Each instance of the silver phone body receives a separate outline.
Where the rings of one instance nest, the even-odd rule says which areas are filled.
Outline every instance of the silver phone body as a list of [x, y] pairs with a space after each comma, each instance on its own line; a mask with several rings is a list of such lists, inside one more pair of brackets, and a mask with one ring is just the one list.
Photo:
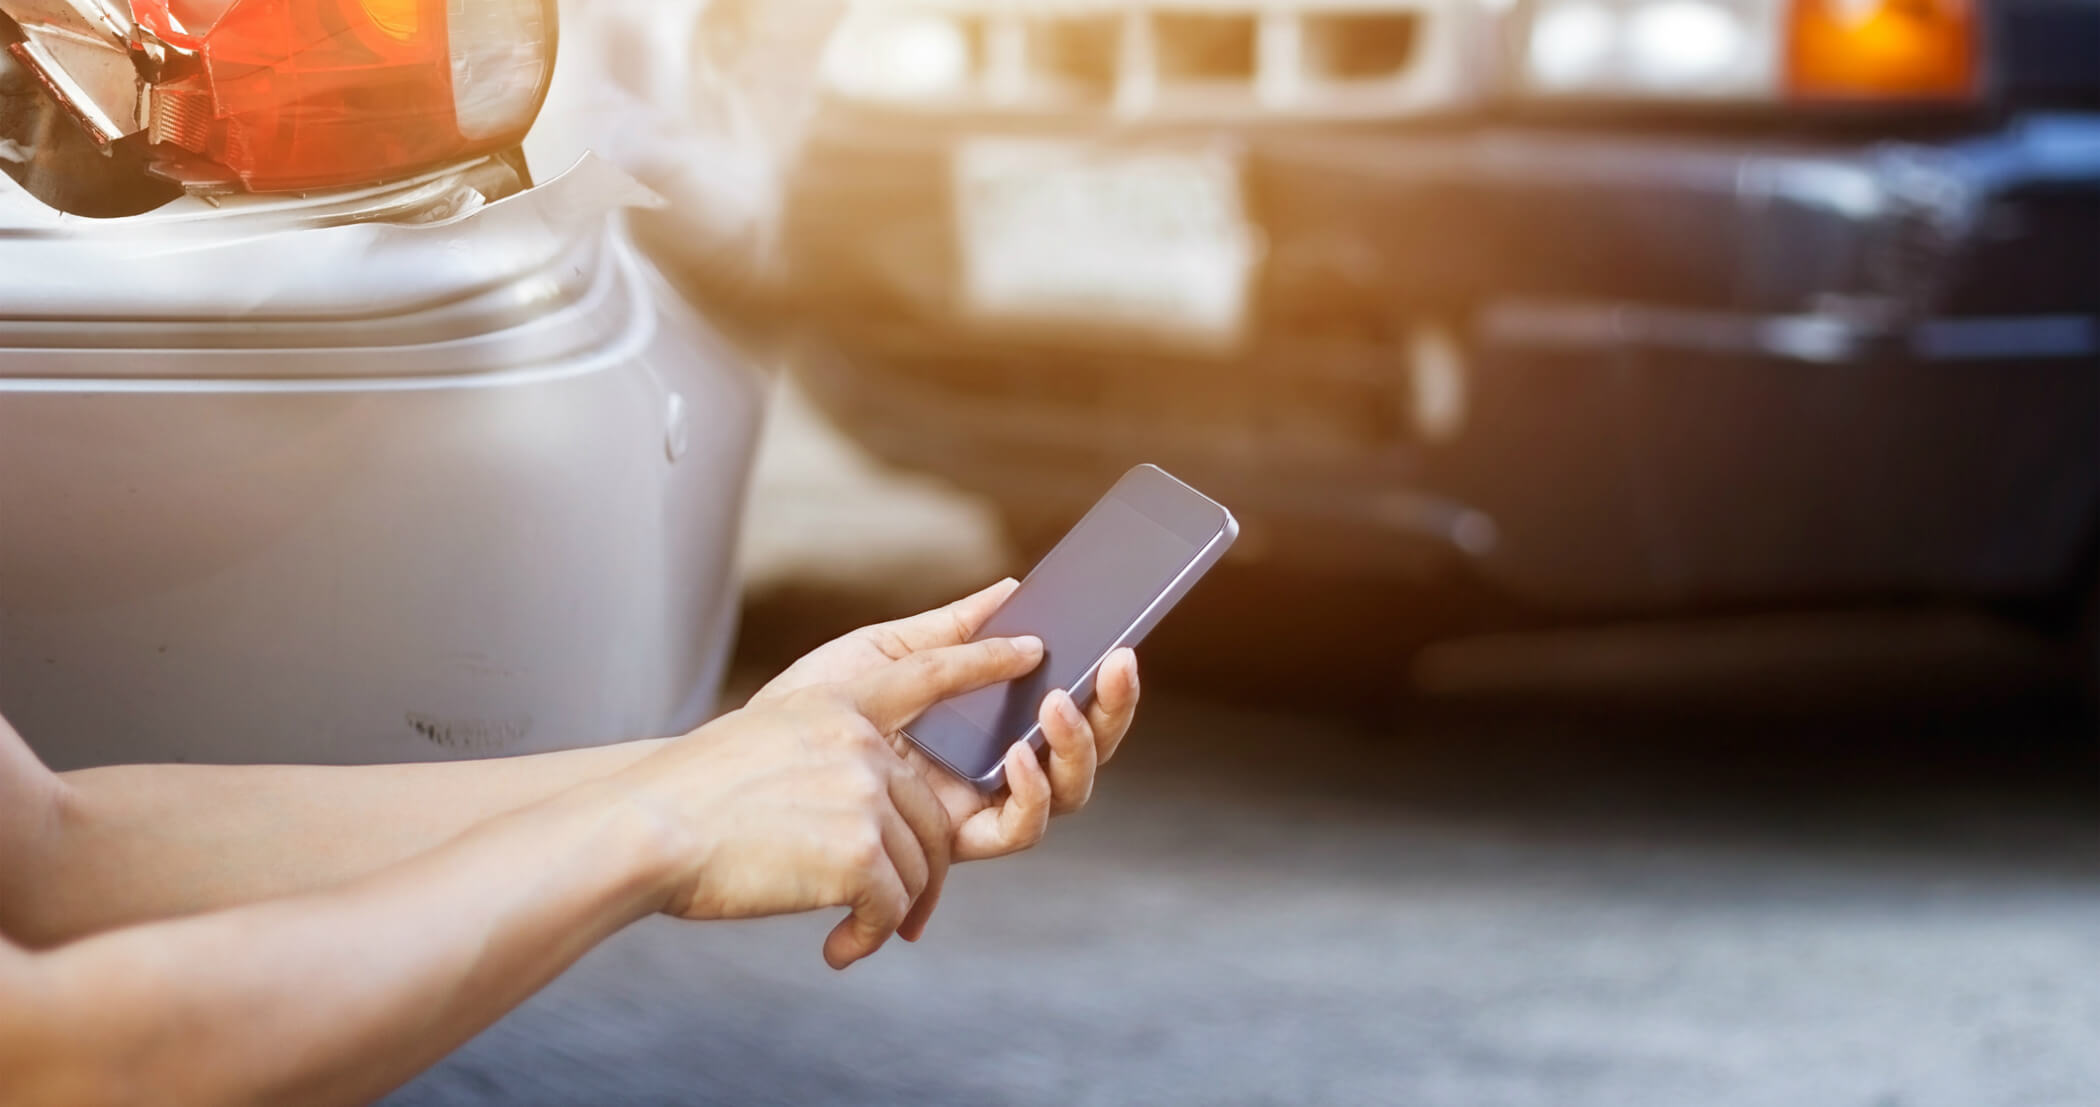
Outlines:
[[1224, 554], [1238, 533], [1238, 524], [1227, 509], [1153, 465], [1139, 465], [1125, 474], [1049, 552], [979, 632], [979, 638], [1032, 634], [1045, 640], [1045, 659], [1035, 672], [1016, 681], [973, 692], [936, 706], [905, 727], [905, 735], [930, 757], [989, 794], [1004, 786], [1004, 752], [1022, 739], [1040, 752], [1044, 739], [1037, 717], [1042, 697], [1054, 688], [1067, 688], [1083, 709], [1092, 702], [1096, 672], [1113, 649], [1137, 645]]

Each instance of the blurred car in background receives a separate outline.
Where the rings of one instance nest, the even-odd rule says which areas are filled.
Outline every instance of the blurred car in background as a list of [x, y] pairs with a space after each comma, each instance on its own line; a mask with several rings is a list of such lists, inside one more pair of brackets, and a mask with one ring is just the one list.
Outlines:
[[[679, 731], [712, 714], [738, 611], [732, 557], [762, 396], [756, 373], [635, 254], [614, 217], [650, 195], [612, 165], [548, 144], [534, 167], [564, 171], [536, 185], [520, 150], [549, 90], [558, 16], [543, 0], [417, 3], [400, 0], [0, 0], [0, 504], [0, 709], [56, 767], [130, 760], [366, 762], [497, 755]], [[559, 97], [547, 106], [556, 129], [577, 127]]]
[[1055, 532], [1132, 460], [1154, 460], [1232, 505], [1247, 524], [1242, 547], [1279, 565], [1479, 580], [1532, 611], [1584, 614], [1908, 597], [2033, 601], [2091, 589], [2100, 507], [2100, 6], [2085, 0], [1297, 0], [1290, 2], [867, 0], [852, 6], [828, 48], [825, 93], [789, 179], [780, 232], [785, 285], [815, 337], [798, 367], [818, 403], [875, 453], [993, 496], [1027, 542]]

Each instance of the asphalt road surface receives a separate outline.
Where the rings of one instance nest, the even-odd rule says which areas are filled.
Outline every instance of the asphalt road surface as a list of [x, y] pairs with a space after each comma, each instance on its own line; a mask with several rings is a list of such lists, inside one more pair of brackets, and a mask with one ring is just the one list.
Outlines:
[[[1410, 693], [1381, 714], [1209, 687], [1198, 669], [1151, 679], [1139, 726], [1085, 814], [1059, 823], [1034, 854], [958, 871], [924, 944], [893, 947], [840, 975], [818, 957], [830, 917], [698, 926], [651, 922], [627, 932], [391, 1101], [402, 1105], [653, 1103], [1668, 1105], [2090, 1105], [2100, 1101], [2100, 766], [2079, 716], [2026, 644], [1954, 618], [1778, 619], [1459, 644], [1392, 674]], [[769, 563], [750, 616], [743, 684], [851, 619], [961, 590], [998, 560], [997, 543], [970, 507], [919, 482], [889, 483], [805, 423], [779, 432], [754, 507], [753, 555]], [[822, 535], [830, 496], [840, 517], [879, 517], [885, 501], [914, 520], [912, 533], [835, 565], [797, 536]]]

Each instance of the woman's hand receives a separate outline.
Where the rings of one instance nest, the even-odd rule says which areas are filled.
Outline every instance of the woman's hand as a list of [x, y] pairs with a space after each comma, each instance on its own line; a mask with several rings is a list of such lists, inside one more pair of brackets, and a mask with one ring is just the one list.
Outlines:
[[998, 639], [921, 651], [828, 681], [776, 692], [679, 740], [620, 774], [612, 784], [664, 819], [676, 863], [665, 912], [689, 919], [743, 918], [846, 905], [852, 913], [832, 931], [823, 949], [828, 963], [838, 969], [872, 953], [901, 928], [915, 938], [938, 897], [956, 838], [949, 811], [919, 770], [900, 758], [886, 737], [938, 701], [1028, 673], [1042, 658], [1042, 644], [1034, 638]]
[[[900, 732], [908, 717], [884, 732], [891, 745], [939, 798], [957, 832], [952, 855], [958, 861], [978, 860], [1027, 849], [1042, 838], [1049, 816], [1077, 811], [1090, 797], [1097, 768], [1113, 756], [1132, 723], [1139, 696], [1135, 652], [1121, 648], [1110, 655], [1097, 674], [1094, 704], [1082, 714], [1065, 691], [1053, 692], [1038, 709], [1050, 753], [1047, 770], [1027, 746], [1019, 744], [1006, 755], [1007, 792], [995, 803], [918, 751]], [[807, 687], [851, 679], [897, 660], [967, 642], [1013, 592], [1018, 583], [1009, 578], [947, 606], [903, 619], [862, 628], [820, 647], [793, 664], [752, 697], [755, 707]], [[904, 935], [915, 940], [918, 928], [909, 928]]]

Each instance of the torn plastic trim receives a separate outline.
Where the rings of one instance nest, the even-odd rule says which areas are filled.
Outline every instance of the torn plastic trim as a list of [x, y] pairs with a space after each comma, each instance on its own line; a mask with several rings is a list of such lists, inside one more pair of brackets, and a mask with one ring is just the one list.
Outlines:
[[150, 175], [148, 159], [137, 140], [102, 146], [50, 90], [34, 69], [10, 52], [0, 48], [0, 172], [44, 204], [61, 211], [96, 218], [133, 216], [164, 206], [181, 195], [181, 188]]
[[7, 44], [10, 52], [33, 72], [57, 100], [103, 146], [144, 130], [150, 120], [150, 78], [170, 55], [185, 52], [166, 43], [133, 19], [128, 6], [111, 0], [0, 0], [0, 12], [12, 20], [21, 38]]

